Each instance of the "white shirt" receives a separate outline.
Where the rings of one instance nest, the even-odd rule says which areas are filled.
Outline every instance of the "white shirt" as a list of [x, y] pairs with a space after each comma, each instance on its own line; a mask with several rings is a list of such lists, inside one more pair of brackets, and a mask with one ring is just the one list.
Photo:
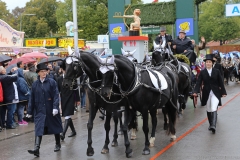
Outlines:
[[43, 83], [45, 79], [45, 78], [41, 80], [41, 79], [40, 77], [40, 81]]
[[212, 69], [211, 67], [211, 69], [207, 69], [208, 72], [210, 77], [211, 77]]
[[[207, 69], [208, 72], [210, 77], [211, 77], [212, 69], [211, 67], [211, 69]], [[213, 93], [211, 89], [210, 94], [211, 96]]]

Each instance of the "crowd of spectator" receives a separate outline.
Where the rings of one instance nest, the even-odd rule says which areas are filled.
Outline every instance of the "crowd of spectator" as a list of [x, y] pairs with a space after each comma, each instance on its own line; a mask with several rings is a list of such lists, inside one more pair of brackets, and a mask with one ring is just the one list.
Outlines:
[[[28, 104], [31, 93], [32, 83], [37, 80], [38, 76], [36, 72], [36, 63], [23, 64], [22, 62], [18, 62], [16, 67], [14, 67], [8, 72], [5, 70], [9, 67], [7, 63], [3, 64], [0, 64], [0, 133], [4, 129], [14, 129], [22, 125], [28, 125], [28, 123], [34, 121], [34, 117], [30, 118], [30, 119], [25, 116], [26, 114]], [[48, 78], [52, 78], [57, 82], [59, 78], [63, 73], [63, 69], [60, 66], [61, 61], [57, 62], [54, 62], [46, 64], [48, 68]], [[85, 103], [86, 95], [86, 91], [84, 87], [80, 87], [81, 89], [80, 93], [81, 97], [81, 104], [82, 108], [86, 108], [86, 101]], [[85, 81], [85, 78], [81, 78], [80, 84], [82, 84], [81, 82]], [[75, 110], [77, 110], [77, 104], [76, 102]], [[3, 98], [1, 101], [1, 96]], [[85, 110], [88, 112], [88, 109]]]

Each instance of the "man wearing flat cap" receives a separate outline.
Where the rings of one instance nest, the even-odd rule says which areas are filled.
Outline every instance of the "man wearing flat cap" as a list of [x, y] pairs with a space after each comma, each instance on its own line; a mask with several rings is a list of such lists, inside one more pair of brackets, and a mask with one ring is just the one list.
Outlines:
[[193, 47], [192, 42], [190, 38], [186, 37], [186, 32], [184, 30], [180, 30], [179, 32], [179, 36], [172, 42], [172, 47], [175, 51], [175, 54], [183, 54], [187, 57], [189, 58], [191, 64], [194, 63], [195, 63], [196, 59], [196, 54], [192, 51], [194, 50]]
[[165, 26], [161, 26], [160, 29], [160, 34], [156, 37], [155, 42], [158, 46], [159, 44], [164, 45], [163, 47], [168, 49], [169, 47], [167, 46], [171, 46], [172, 38], [172, 36], [166, 33], [166, 28]]

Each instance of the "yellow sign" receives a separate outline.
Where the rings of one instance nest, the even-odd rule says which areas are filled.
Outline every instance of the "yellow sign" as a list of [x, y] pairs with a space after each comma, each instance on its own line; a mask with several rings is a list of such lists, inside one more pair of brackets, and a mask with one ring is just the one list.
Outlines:
[[[67, 48], [68, 46], [73, 47], [74, 47], [74, 39], [72, 38], [62, 38], [64, 39], [59, 39], [58, 42], [58, 46], [63, 48]], [[78, 47], [80, 47], [80, 48], [85, 46], [85, 44], [84, 40], [78, 40]]]
[[44, 42], [45, 43], [45, 47], [54, 47], [58, 44], [56, 42], [56, 38], [50, 38], [46, 39], [26, 39], [25, 43], [26, 45], [26, 47], [40, 47], [44, 46]]
[[190, 23], [188, 22], [184, 22], [180, 24], [180, 29], [185, 31], [189, 31], [190, 29]]
[[118, 27], [113, 28], [112, 33], [118, 34], [122, 33], [122, 28], [120, 26], [116, 26]]
[[63, 48], [67, 48], [68, 46], [73, 47], [74, 43], [74, 40], [71, 38], [66, 38], [64, 39], [59, 39], [58, 42], [58, 46]]

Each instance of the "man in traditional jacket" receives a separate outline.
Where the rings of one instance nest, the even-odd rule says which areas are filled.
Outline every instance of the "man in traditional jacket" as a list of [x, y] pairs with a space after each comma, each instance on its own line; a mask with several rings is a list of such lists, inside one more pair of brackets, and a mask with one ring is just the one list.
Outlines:
[[35, 146], [33, 150], [28, 150], [29, 154], [34, 154], [35, 156], [39, 156], [39, 151], [42, 138], [43, 135], [47, 135], [54, 134], [55, 136], [56, 146], [55, 144], [54, 152], [55, 152], [59, 151], [61, 147], [60, 140], [60, 133], [63, 131], [61, 118], [59, 112], [59, 94], [56, 81], [50, 78], [48, 78], [47, 73], [48, 69], [46, 65], [43, 63], [41, 63], [37, 65], [37, 67], [38, 79], [33, 83], [32, 87], [30, 101], [29, 99], [28, 113], [27, 117], [30, 118], [34, 113], [35, 133]]
[[61, 67], [63, 71], [63, 75], [59, 76], [57, 80], [58, 87], [60, 94], [61, 99], [62, 117], [66, 118], [65, 119], [64, 125], [63, 132], [60, 136], [61, 136], [61, 140], [63, 140], [65, 139], [65, 135], [69, 126], [71, 127], [72, 133], [67, 137], [72, 137], [76, 135], [76, 131], [72, 121], [71, 116], [74, 115], [75, 103], [76, 100], [77, 102], [77, 104], [80, 105], [80, 99], [79, 92], [76, 80], [73, 86], [74, 87], [70, 89], [70, 87], [64, 87], [63, 85], [63, 81], [65, 73], [65, 66], [63, 61], [62, 64], [59, 66]]

